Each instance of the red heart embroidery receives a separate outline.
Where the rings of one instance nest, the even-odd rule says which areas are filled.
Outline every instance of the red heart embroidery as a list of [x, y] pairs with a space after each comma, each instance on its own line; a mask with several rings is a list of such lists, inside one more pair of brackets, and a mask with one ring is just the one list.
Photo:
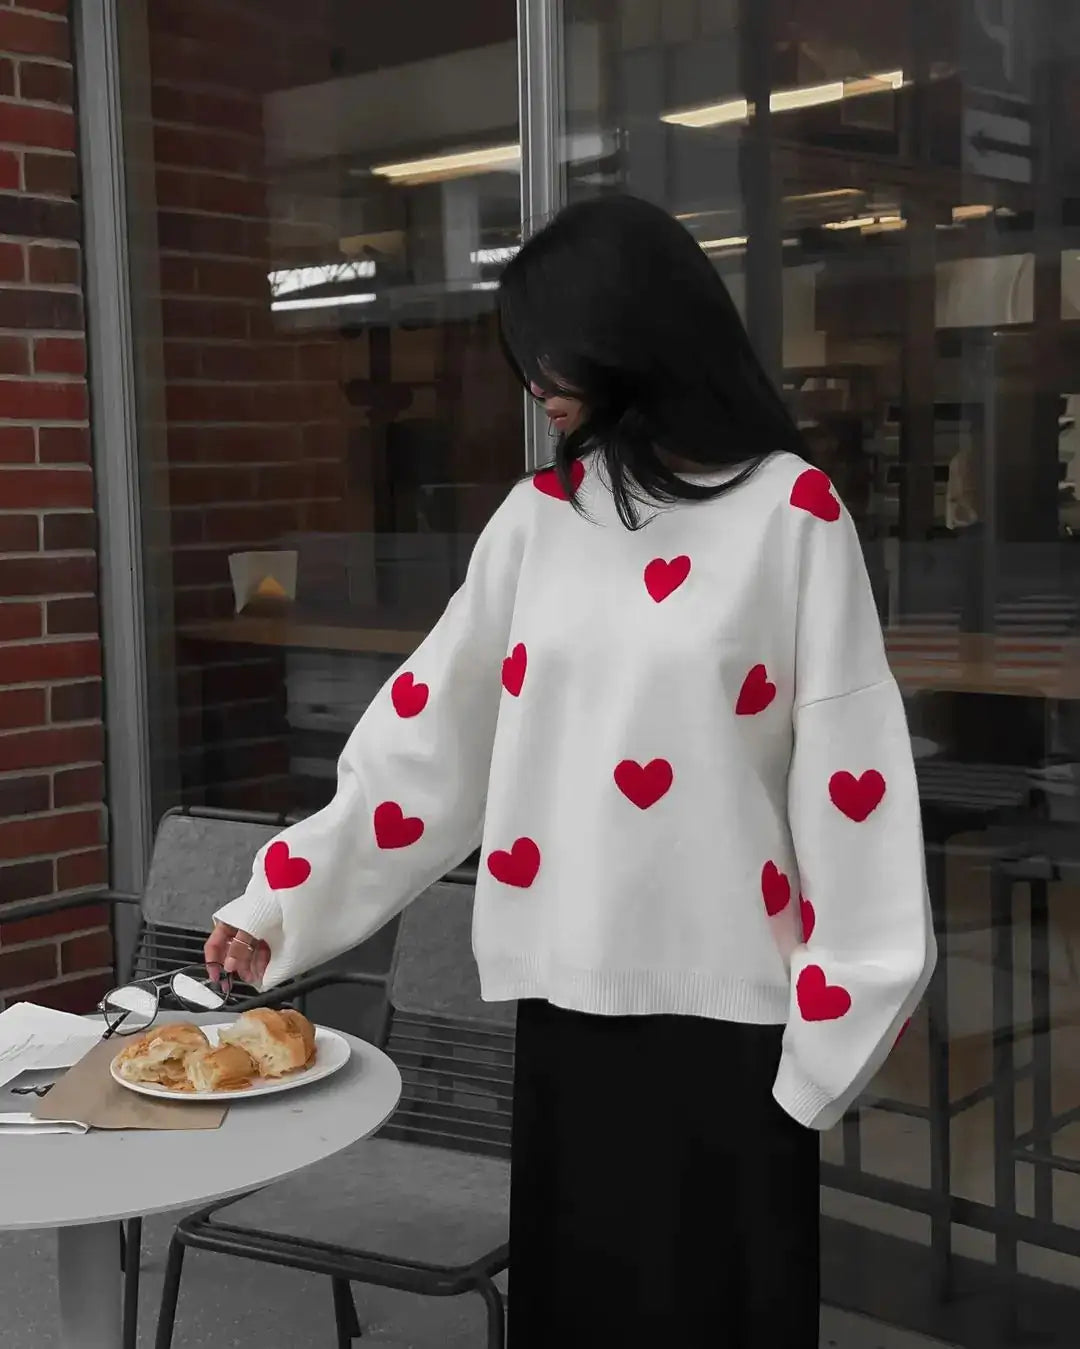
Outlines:
[[[533, 481], [535, 488], [547, 496], [560, 501], [569, 501], [568, 496], [554, 469], [547, 469], [534, 474]], [[569, 474], [573, 492], [575, 496], [581, 486], [585, 476], [585, 468], [581, 461], [575, 460], [570, 465]]]
[[812, 903], [800, 895], [799, 902], [804, 944], [809, 942], [816, 925], [816, 914]]
[[414, 676], [407, 672], [399, 676], [393, 684], [391, 694], [394, 707], [398, 715], [404, 719], [412, 718], [420, 714], [427, 705], [430, 691], [428, 685], [416, 682]]
[[374, 828], [377, 844], [380, 849], [387, 850], [406, 848], [416, 843], [424, 835], [425, 825], [421, 819], [413, 817], [406, 817], [400, 805], [395, 802], [384, 802], [377, 807], [374, 813]]
[[759, 664], [752, 668], [744, 682], [736, 706], [736, 714], [740, 716], [754, 716], [766, 710], [774, 700], [777, 692], [776, 685], [768, 680], [766, 666]]
[[840, 501], [833, 495], [831, 482], [825, 473], [817, 469], [808, 469], [798, 477], [791, 492], [790, 502], [793, 507], [803, 510], [823, 521], [832, 522], [839, 520], [841, 513]]
[[766, 911], [769, 917], [775, 917], [787, 909], [791, 896], [791, 886], [788, 877], [770, 860], [764, 866], [761, 877], [761, 889]]
[[673, 783], [673, 770], [668, 760], [656, 759], [645, 765], [629, 760], [622, 761], [614, 771], [615, 783], [624, 796], [641, 810], [648, 810], [667, 794]]
[[851, 1008], [851, 995], [843, 986], [828, 984], [823, 968], [816, 965], [809, 965], [803, 970], [798, 979], [796, 988], [799, 1007], [804, 1020], [809, 1022], [835, 1020], [843, 1017]]
[[645, 567], [644, 580], [648, 593], [656, 603], [661, 603], [682, 586], [690, 574], [691, 568], [691, 559], [686, 556], [679, 556], [669, 561], [661, 558], [654, 559]]
[[541, 853], [535, 842], [528, 837], [516, 839], [510, 851], [495, 851], [489, 855], [487, 865], [492, 876], [502, 884], [521, 889], [530, 889], [538, 874], [541, 863]]
[[524, 644], [519, 643], [514, 648], [511, 654], [504, 660], [502, 668], [502, 683], [507, 692], [516, 698], [521, 694], [527, 670], [527, 650]]
[[856, 823], [862, 823], [877, 809], [886, 794], [886, 783], [884, 777], [875, 770], [867, 770], [858, 779], [848, 772], [840, 772], [833, 775], [829, 783], [829, 792], [832, 802], [843, 814]]
[[284, 841], [277, 841], [270, 845], [264, 857], [264, 872], [270, 888], [275, 891], [295, 888], [305, 883], [311, 874], [311, 863], [304, 858], [291, 856], [288, 844]]

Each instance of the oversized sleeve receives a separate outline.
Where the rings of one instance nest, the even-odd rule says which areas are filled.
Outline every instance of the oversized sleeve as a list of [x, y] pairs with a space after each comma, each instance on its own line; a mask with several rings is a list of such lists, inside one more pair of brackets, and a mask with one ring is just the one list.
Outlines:
[[376, 697], [351, 734], [338, 763], [336, 794], [326, 807], [285, 830], [258, 854], [246, 894], [225, 906], [215, 918], [265, 941], [271, 950], [263, 987], [269, 988], [347, 950], [369, 937], [479, 844], [485, 811], [489, 770], [525, 531], [520, 490], [501, 507], [478, 540], [463, 584], [426, 640]]
[[788, 815], [802, 890], [804, 940], [792, 957], [790, 1008], [774, 1095], [794, 1120], [822, 1131], [833, 1126], [882, 1065], [923, 994], [933, 972], [937, 951], [927, 893], [918, 789], [902, 697], [888, 666], [879, 622], [855, 529], [819, 474], [814, 481], [802, 475], [811, 509], [799, 509], [799, 484], [792, 499], [797, 579], [794, 741], [788, 784]]

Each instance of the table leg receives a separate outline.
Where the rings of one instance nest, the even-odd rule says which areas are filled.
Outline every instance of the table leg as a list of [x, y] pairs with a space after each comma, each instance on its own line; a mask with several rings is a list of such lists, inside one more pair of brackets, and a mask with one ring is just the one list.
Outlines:
[[58, 1272], [61, 1349], [118, 1349], [122, 1335], [120, 1267], [116, 1223], [112, 1223], [60, 1228], [58, 1232]]

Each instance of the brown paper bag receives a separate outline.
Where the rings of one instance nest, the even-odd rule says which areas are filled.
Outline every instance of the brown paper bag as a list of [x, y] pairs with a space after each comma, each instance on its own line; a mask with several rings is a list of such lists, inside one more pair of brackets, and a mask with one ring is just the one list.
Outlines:
[[220, 1128], [229, 1107], [215, 1103], [186, 1101], [181, 1096], [175, 1103], [139, 1095], [119, 1085], [110, 1075], [110, 1064], [123, 1045], [113, 1037], [96, 1045], [55, 1084], [48, 1094], [36, 1104], [32, 1112], [37, 1119], [48, 1121], [77, 1121], [98, 1129], [204, 1130]]

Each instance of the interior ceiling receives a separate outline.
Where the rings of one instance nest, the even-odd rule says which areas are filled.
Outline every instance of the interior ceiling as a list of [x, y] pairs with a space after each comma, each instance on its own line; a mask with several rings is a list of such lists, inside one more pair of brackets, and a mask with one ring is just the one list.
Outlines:
[[412, 63], [452, 52], [516, 39], [516, 0], [413, 0], [383, 5], [357, 4], [356, 0], [337, 0], [336, 35], [341, 74], [358, 74], [378, 68]]
[[964, 6], [957, 0], [844, 0], [774, 0], [774, 28], [779, 41], [796, 44], [817, 57], [826, 68], [831, 64], [839, 70], [854, 52], [869, 68], [890, 68], [902, 64], [904, 53], [909, 50], [920, 18], [928, 30], [923, 39], [938, 54], [955, 51]]

